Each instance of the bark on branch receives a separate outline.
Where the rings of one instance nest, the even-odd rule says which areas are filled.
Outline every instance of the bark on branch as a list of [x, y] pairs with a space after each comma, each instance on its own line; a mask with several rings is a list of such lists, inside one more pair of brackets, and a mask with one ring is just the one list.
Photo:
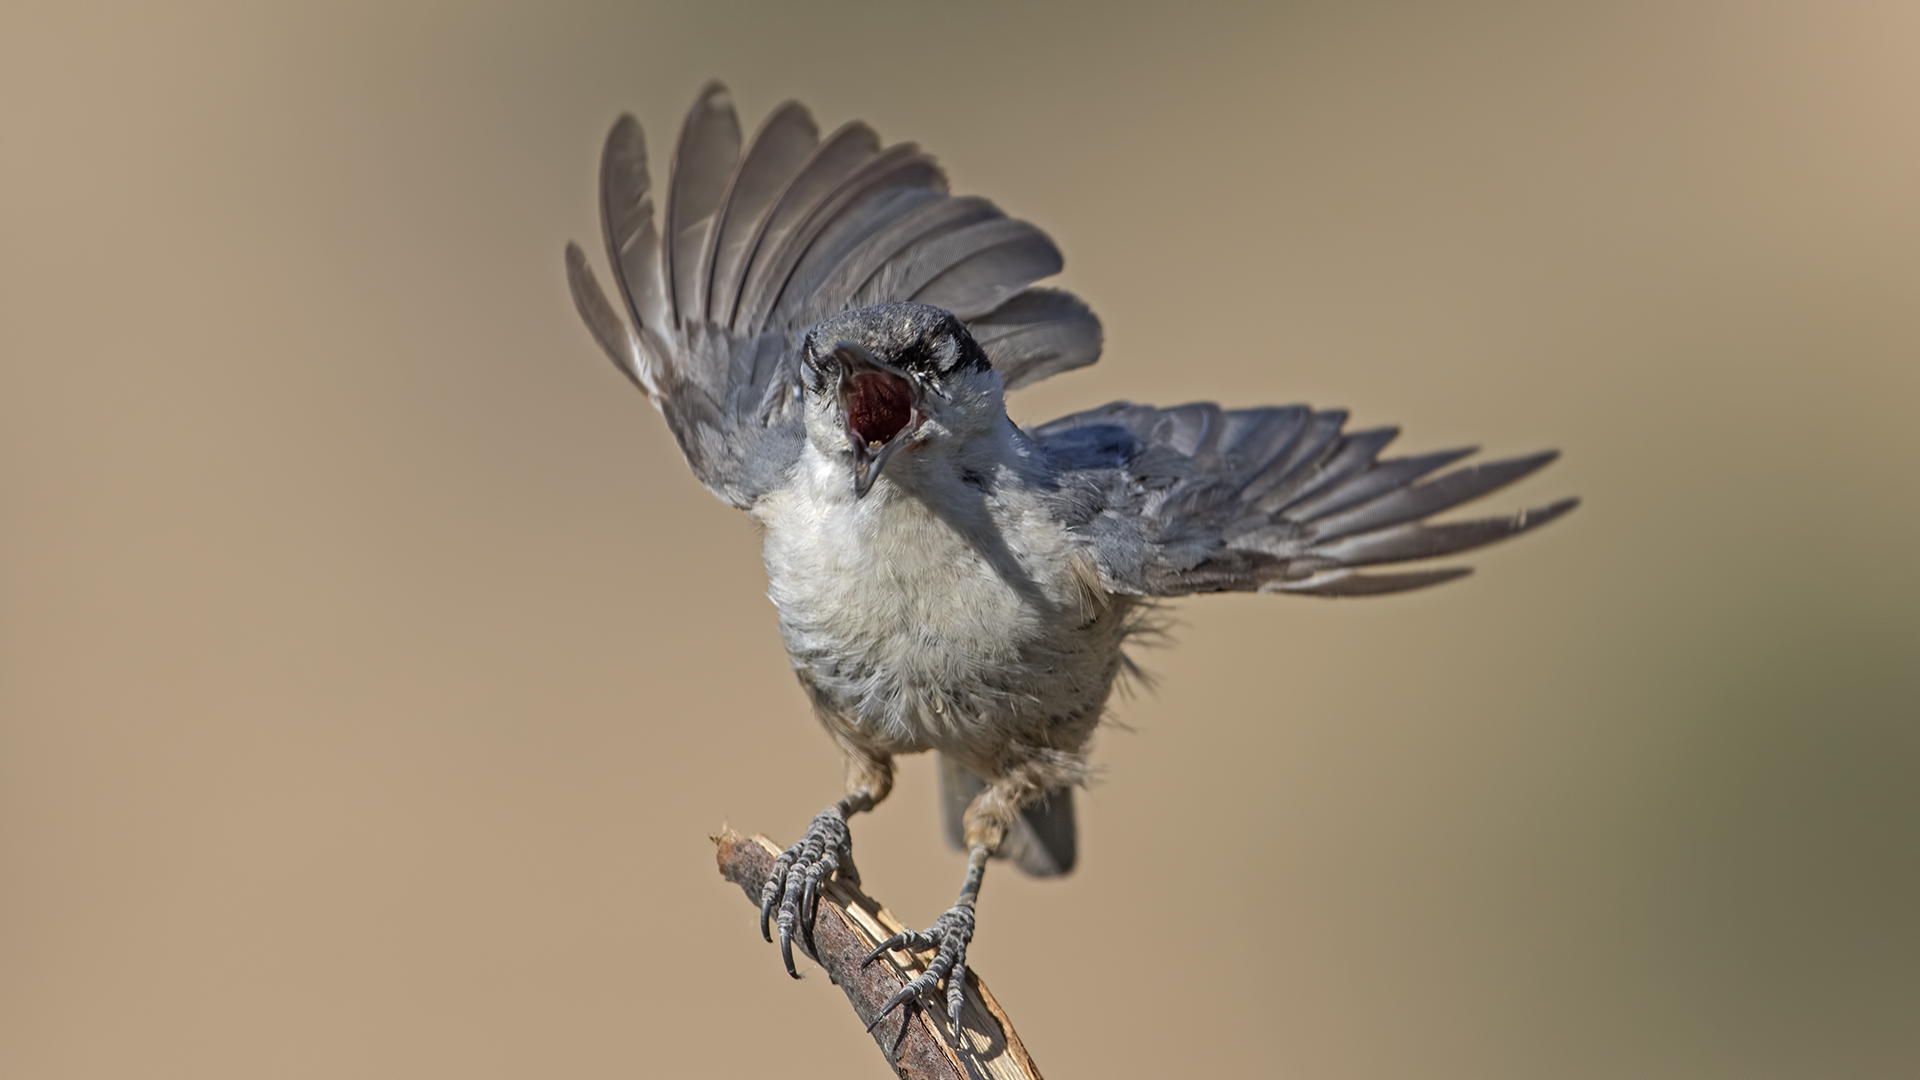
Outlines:
[[[1007, 1017], [972, 969], [968, 969], [959, 1046], [951, 1045], [943, 1033], [947, 1025], [943, 1010], [901, 1008], [872, 1028], [872, 1038], [900, 1077], [916, 1080], [1041, 1080]], [[919, 956], [902, 951], [891, 952], [862, 969], [861, 961], [879, 942], [906, 928], [877, 902], [846, 882], [834, 879], [824, 888], [813, 933], [820, 954], [813, 958], [845, 992], [862, 1026], [908, 981], [923, 969], [932, 952]], [[725, 879], [739, 885], [757, 910], [762, 887], [781, 848], [763, 836], [745, 837], [729, 829], [716, 839], [718, 868]], [[796, 939], [795, 950], [805, 953], [804, 941]]]

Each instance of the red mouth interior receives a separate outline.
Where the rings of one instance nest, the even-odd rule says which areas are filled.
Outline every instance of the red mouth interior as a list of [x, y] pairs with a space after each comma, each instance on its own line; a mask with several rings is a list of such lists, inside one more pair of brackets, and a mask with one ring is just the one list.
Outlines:
[[884, 372], [865, 372], [853, 377], [846, 396], [848, 427], [868, 446], [882, 445], [892, 440], [912, 419], [912, 398], [910, 389], [904, 380]]

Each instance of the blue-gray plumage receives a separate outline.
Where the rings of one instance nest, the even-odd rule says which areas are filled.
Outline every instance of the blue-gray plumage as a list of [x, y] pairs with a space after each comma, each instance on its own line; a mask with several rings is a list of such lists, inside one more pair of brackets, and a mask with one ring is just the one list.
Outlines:
[[1573, 498], [1507, 516], [1436, 525], [1424, 519], [1510, 484], [1553, 460], [1552, 452], [1444, 471], [1473, 450], [1381, 459], [1395, 429], [1344, 432], [1345, 413], [1294, 406], [1229, 411], [1209, 402], [1162, 409], [1119, 402], [1023, 430], [1006, 416], [1004, 391], [1095, 362], [1103, 345], [1099, 320], [1074, 296], [1033, 285], [1061, 270], [1061, 255], [1044, 233], [978, 198], [950, 196], [936, 163], [909, 143], [884, 148], [869, 127], [851, 123], [822, 139], [804, 108], [780, 106], [746, 147], [726, 90], [714, 83], [701, 93], [680, 135], [659, 234], [639, 125], [623, 116], [609, 135], [600, 176], [605, 240], [622, 307], [608, 300], [576, 244], [565, 253], [573, 296], [594, 338], [663, 414], [699, 481], [761, 522], [771, 595], [794, 670], [848, 761], [847, 796], [815, 818], [804, 839], [782, 854], [763, 894], [762, 931], [775, 919], [788, 972], [794, 932], [809, 940], [820, 881], [854, 873], [846, 819], [888, 795], [894, 754], [939, 750], [949, 836], [970, 853], [961, 900], [926, 933], [904, 935], [882, 947], [936, 952], [927, 969], [881, 1015], [932, 994], [944, 978], [955, 1030], [975, 900], [987, 859], [1001, 854], [1033, 874], [1064, 874], [1074, 862], [1071, 788], [1085, 779], [1087, 745], [1155, 598], [1225, 590], [1354, 597], [1418, 588], [1464, 576], [1466, 568], [1367, 569], [1454, 554], [1532, 529], [1571, 510]]

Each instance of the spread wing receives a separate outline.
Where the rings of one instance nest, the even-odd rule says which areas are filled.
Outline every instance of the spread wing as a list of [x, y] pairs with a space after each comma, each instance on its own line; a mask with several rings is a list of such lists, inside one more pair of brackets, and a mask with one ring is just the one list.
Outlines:
[[1554, 451], [1441, 471], [1475, 451], [1466, 449], [1387, 459], [1378, 457], [1398, 429], [1343, 432], [1347, 414], [1295, 406], [1229, 411], [1209, 402], [1163, 409], [1120, 402], [1046, 423], [1029, 433], [1059, 476], [1054, 496], [1066, 518], [1090, 541], [1107, 587], [1128, 595], [1169, 596], [1218, 591], [1290, 592], [1324, 596], [1373, 595], [1423, 587], [1466, 575], [1468, 567], [1446, 567], [1367, 574], [1365, 568], [1457, 554], [1536, 528], [1570, 511], [1579, 500], [1569, 498], [1507, 516], [1438, 524], [1424, 520], [1515, 482], [1555, 459]]
[[776, 109], [746, 146], [726, 88], [715, 82], [704, 89], [685, 122], [675, 152], [661, 232], [657, 232], [643, 134], [632, 116], [622, 116], [608, 137], [601, 169], [602, 214], [608, 258], [622, 303], [610, 302], [577, 244], [566, 248], [569, 281], [579, 312], [604, 351], [664, 414], [697, 478], [724, 501], [745, 509], [780, 484], [799, 454], [803, 432], [796, 394], [798, 346], [810, 325], [849, 308], [910, 299], [946, 308], [965, 321], [1010, 388], [1095, 362], [1101, 349], [1100, 322], [1068, 293], [1029, 286], [1060, 271], [1062, 256], [1044, 233], [977, 198], [951, 196], [935, 161], [910, 143], [886, 147], [866, 124], [851, 123], [822, 138], [806, 109], [791, 102]]

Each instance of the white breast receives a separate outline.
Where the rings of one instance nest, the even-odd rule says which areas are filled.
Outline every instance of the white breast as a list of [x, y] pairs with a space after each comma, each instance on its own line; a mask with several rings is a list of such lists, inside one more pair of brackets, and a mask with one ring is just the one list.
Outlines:
[[1117, 619], [1103, 617], [1109, 604], [1093, 590], [1072, 536], [1017, 484], [995, 485], [991, 496], [929, 464], [899, 459], [889, 465], [913, 490], [883, 478], [864, 500], [854, 498], [845, 468], [808, 450], [799, 466], [798, 483], [767, 498], [756, 511], [766, 527], [765, 556], [773, 598], [792, 661], [829, 707], [863, 731], [901, 750], [941, 746], [988, 728], [1043, 727], [1060, 717], [1077, 717], [1102, 707], [1118, 657]]

